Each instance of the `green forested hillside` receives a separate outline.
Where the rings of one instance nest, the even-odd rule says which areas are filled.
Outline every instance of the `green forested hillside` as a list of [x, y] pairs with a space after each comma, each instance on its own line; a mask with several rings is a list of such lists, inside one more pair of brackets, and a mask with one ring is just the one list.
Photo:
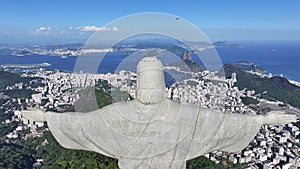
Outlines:
[[296, 107], [300, 108], [300, 87], [290, 83], [288, 80], [283, 77], [281, 77], [263, 78], [257, 75], [251, 74], [246, 72], [237, 66], [233, 65], [225, 65], [224, 68], [226, 77], [230, 77], [232, 73], [236, 73], [237, 75], [237, 81], [236, 86], [241, 90], [245, 88], [251, 90], [255, 90], [257, 94], [258, 93], [262, 94], [261, 98], [264, 98], [270, 100], [278, 100]]
[[37, 93], [32, 90], [28, 89], [21, 89], [5, 90], [7, 86], [13, 86], [17, 83], [22, 83], [27, 85], [30, 81], [34, 79], [35, 78], [26, 77], [22, 77], [18, 74], [8, 72], [4, 71], [0, 71], [0, 93], [7, 95], [12, 98], [30, 98], [32, 94]]
[[33, 79], [31, 78], [25, 77], [21, 77], [21, 76], [17, 74], [4, 71], [0, 71], [0, 89], [5, 89], [5, 87], [10, 85], [10, 86], [15, 84], [18, 83], [27, 83], [31, 80]]

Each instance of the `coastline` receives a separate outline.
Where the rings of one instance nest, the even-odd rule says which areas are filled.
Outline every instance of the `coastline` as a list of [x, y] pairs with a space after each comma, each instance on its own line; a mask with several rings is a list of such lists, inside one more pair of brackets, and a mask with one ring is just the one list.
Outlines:
[[296, 85], [296, 86], [300, 87], [300, 82], [293, 80], [288, 79], [288, 81], [292, 84]]
[[[269, 74], [270, 75], [263, 73], [256, 72], [250, 71], [246, 71], [246, 72], [257, 75], [263, 78], [268, 78], [273, 77], [273, 76]], [[298, 81], [292, 80], [284, 76], [279, 76], [285, 78], [286, 78], [290, 83], [295, 85], [299, 87], [300, 87], [300, 82]]]

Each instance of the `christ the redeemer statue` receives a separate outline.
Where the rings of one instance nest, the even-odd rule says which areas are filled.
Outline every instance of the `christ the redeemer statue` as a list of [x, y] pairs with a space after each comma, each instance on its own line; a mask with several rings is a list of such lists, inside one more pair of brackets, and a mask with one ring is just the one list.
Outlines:
[[279, 125], [296, 121], [296, 116], [285, 114], [282, 112], [271, 112], [264, 116], [251, 116], [236, 114], [228, 114], [205, 108], [192, 104], [181, 104], [173, 101], [165, 97], [165, 87], [163, 69], [162, 63], [156, 57], [145, 57], [137, 64], [137, 84], [136, 99], [128, 102], [115, 103], [94, 111], [86, 113], [74, 112], [65, 113], [43, 112], [38, 110], [32, 111], [23, 111], [24, 116], [34, 121], [47, 121], [50, 130], [58, 142], [65, 148], [92, 151], [114, 158], [118, 159], [118, 164], [120, 169], [182, 169], [186, 168], [186, 161], [216, 150], [231, 152], [236, 152], [240, 151], [247, 146], [257, 133], [263, 124]]

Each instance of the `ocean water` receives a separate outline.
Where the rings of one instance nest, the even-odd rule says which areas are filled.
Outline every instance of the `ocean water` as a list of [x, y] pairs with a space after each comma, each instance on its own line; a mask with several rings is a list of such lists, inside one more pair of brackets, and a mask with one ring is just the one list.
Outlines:
[[216, 48], [223, 63], [234, 63], [238, 61], [246, 61], [254, 63], [268, 72], [274, 75], [278, 75], [283, 74], [283, 76], [289, 79], [293, 80], [300, 81], [300, 41], [269, 41], [264, 42], [242, 42], [243, 48]]
[[[300, 41], [273, 41], [257, 42], [251, 41], [253, 42], [235, 42], [242, 45], [241, 47], [220, 47], [216, 48], [217, 51], [223, 64], [230, 63], [235, 63], [239, 61], [247, 61], [256, 64], [260, 67], [264, 69], [269, 73], [276, 75], [283, 74], [283, 76], [289, 79], [300, 81]], [[1, 50], [0, 55], [0, 64], [34, 64], [46, 62], [52, 65], [46, 68], [52, 69], [56, 69], [70, 71], [74, 71], [74, 66], [78, 57], [74, 56], [66, 58], [61, 58], [57, 56], [41, 55], [11, 56], [9, 51]], [[109, 53], [104, 57], [103, 61], [99, 67], [98, 71], [99, 73], [114, 72], [119, 63], [126, 58], [126, 55], [119, 53]]]

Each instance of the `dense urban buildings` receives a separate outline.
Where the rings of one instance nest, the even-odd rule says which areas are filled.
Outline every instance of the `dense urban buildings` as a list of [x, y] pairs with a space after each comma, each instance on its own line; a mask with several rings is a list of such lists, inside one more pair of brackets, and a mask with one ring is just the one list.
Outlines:
[[[46, 110], [51, 109], [60, 112], [64, 112], [64, 107], [73, 105], [75, 101], [80, 98], [78, 91], [89, 86], [94, 86], [99, 79], [105, 80], [111, 85], [123, 91], [128, 92], [134, 99], [135, 95], [136, 74], [132, 72], [121, 71], [118, 73], [96, 74], [92, 74], [81, 72], [77, 73], [73, 73], [57, 71], [48, 71], [42, 69], [33, 74], [23, 74], [26, 76], [39, 77], [44, 85], [33, 88], [19, 84], [12, 86], [7, 86], [7, 90], [11, 90], [15, 88], [30, 88], [36, 91], [36, 94], [32, 94], [31, 99], [24, 100], [16, 98], [15, 101], [19, 103], [26, 102], [28, 106], [37, 107]], [[236, 153], [215, 152], [205, 155], [216, 163], [226, 163], [226, 160], [230, 161], [235, 164], [237, 163], [246, 164], [247, 168], [295, 168], [300, 166], [300, 138], [300, 129], [295, 125], [290, 124], [282, 126], [263, 126], [260, 131], [247, 148], [240, 152]], [[193, 103], [205, 107], [213, 108], [228, 113], [240, 113], [253, 115], [258, 113], [249, 106], [244, 104], [241, 98], [248, 97], [255, 99], [259, 99], [255, 91], [241, 90], [233, 85], [238, 81], [235, 74], [232, 74], [231, 78], [226, 80], [218, 77], [215, 72], [204, 71], [199, 73], [193, 73], [193, 78], [174, 83], [173, 85], [166, 87], [166, 93], [167, 97], [176, 101], [186, 103]], [[23, 122], [18, 125], [13, 132], [7, 134], [7, 143], [11, 139], [18, 138], [18, 132], [27, 128], [31, 128], [31, 133], [28, 133], [23, 139], [31, 137], [39, 137], [43, 135], [43, 131], [47, 131], [49, 129], [38, 130], [38, 128], [44, 126], [44, 123], [34, 122], [26, 120], [22, 117], [21, 111], [15, 109], [14, 115], [11, 119], [7, 119], [4, 123], [11, 123], [12, 121]], [[279, 104], [275, 102], [270, 104]]]

